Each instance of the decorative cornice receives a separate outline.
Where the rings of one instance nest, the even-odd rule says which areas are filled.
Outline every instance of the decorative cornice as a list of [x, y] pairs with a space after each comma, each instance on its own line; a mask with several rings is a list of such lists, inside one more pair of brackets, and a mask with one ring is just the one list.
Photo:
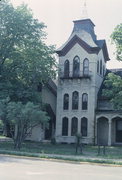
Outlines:
[[86, 42], [81, 39], [76, 35], [74, 36], [73, 37], [65, 46], [62, 50], [57, 50], [56, 53], [60, 56], [65, 56], [76, 43], [77, 43], [83, 48], [90, 54], [94, 54], [94, 53], [98, 54], [98, 52], [99, 52], [101, 48], [99, 47], [93, 47], [89, 46]]

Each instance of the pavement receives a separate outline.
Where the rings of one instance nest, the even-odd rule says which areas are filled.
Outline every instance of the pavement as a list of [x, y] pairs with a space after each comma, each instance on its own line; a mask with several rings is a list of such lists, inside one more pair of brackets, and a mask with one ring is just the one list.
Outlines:
[[79, 155], [65, 155], [51, 154], [42, 154], [42, 157], [45, 156], [52, 158], [57, 158], [58, 160], [58, 158], [62, 159], [73, 160], [77, 161], [82, 160], [80, 161], [85, 160], [83, 161], [87, 160], [85, 161], [89, 160], [90, 161], [91, 159], [91, 163], [93, 161], [104, 161], [111, 162], [115, 163], [113, 162], [120, 164], [118, 163], [122, 163], [122, 159], [114, 159], [103, 157], [98, 156], [98, 157], [89, 156]]
[[[8, 155], [8, 157], [12, 155], [13, 153], [13, 157], [15, 157], [35, 159], [37, 160], [37, 159], [41, 160], [42, 159], [46, 159], [54, 161], [54, 160], [57, 161], [63, 161], [68, 162], [69, 161], [73, 163], [84, 163], [82, 162], [91, 163], [95, 163], [108, 165], [106, 164], [111, 165], [118, 165], [122, 167], [122, 159], [112, 159], [104, 157], [99, 157], [101, 156], [96, 157], [83, 155], [64, 155], [52, 154], [36, 153], [28, 153], [16, 151], [15, 152], [13, 151], [1, 151], [0, 149], [0, 156], [3, 155], [4, 157], [5, 153], [7, 157]], [[14, 155], [15, 154], [17, 155]]]
[[58, 180], [72, 180], [76, 179], [89, 180], [117, 180], [121, 180], [122, 178], [122, 167], [102, 166], [94, 164], [86, 164], [82, 163], [80, 164], [76, 164], [64, 162], [58, 162], [40, 159], [30, 158], [26, 159], [28, 158], [10, 156], [0, 155], [0, 180]]

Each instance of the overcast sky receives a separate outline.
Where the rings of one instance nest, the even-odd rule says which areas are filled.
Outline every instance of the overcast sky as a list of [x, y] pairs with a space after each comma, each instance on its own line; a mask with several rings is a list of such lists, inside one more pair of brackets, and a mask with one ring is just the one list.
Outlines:
[[[11, 2], [15, 5], [19, 5], [23, 2], [25, 2], [32, 10], [35, 18], [37, 18], [47, 26], [46, 31], [48, 35], [47, 38], [47, 44], [52, 44], [56, 45], [57, 48], [61, 46], [67, 40], [71, 33], [73, 28], [73, 22], [71, 21], [81, 19], [82, 13], [82, 9], [83, 1], [85, 0], [11, 0]], [[107, 65], [108, 68], [122, 68], [122, 62], [115, 61], [115, 57], [113, 54], [115, 50], [114, 49], [113, 45], [111, 45], [111, 43], [110, 36], [117, 24], [118, 24], [122, 23], [122, 0], [86, 0], [87, 6], [88, 17], [92, 20], [95, 25], [95, 32], [97, 36], [98, 39], [106, 39], [109, 55], [111, 60]]]

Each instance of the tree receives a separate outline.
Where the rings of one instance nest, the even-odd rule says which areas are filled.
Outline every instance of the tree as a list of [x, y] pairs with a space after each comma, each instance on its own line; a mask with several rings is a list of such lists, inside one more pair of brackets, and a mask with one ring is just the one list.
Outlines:
[[[41, 123], [45, 124], [49, 119], [43, 109], [41, 101], [41, 88], [40, 88], [43, 84], [47, 83], [50, 78], [55, 78], [56, 72], [56, 62], [54, 56], [54, 46], [47, 46], [44, 41], [46, 37], [46, 33], [44, 31], [45, 26], [44, 23], [40, 23], [37, 19], [34, 19], [31, 11], [26, 5], [22, 5], [16, 8], [15, 9], [9, 0], [2, 0], [0, 3], [0, 100], [1, 98], [0, 107], [0, 116], [4, 124], [4, 126], [7, 130], [7, 135], [11, 135], [14, 139], [15, 145], [16, 148], [20, 148], [21, 144], [29, 130], [29, 126], [33, 127], [40, 122]], [[16, 128], [16, 135], [14, 138], [15, 126]]]
[[104, 83], [106, 88], [107, 89], [103, 90], [103, 95], [109, 98], [113, 105], [115, 109], [117, 109], [122, 110], [122, 78], [119, 76], [112, 73], [109, 73]]
[[54, 56], [54, 46], [48, 46], [43, 42], [46, 37], [46, 33], [42, 30], [46, 27], [43, 23], [39, 23], [37, 19], [34, 19], [31, 10], [28, 9], [26, 5], [22, 5], [16, 8], [13, 7], [9, 0], [2, 0], [0, 3], [0, 98], [4, 99], [9, 96], [10, 100], [15, 102], [20, 101], [26, 103], [29, 101], [36, 103], [41, 101], [40, 96], [38, 89], [39, 83], [43, 84], [49, 80], [49, 78], [54, 78], [56, 74], [56, 62]]
[[[9, 123], [10, 127], [10, 132], [12, 137], [14, 141], [14, 148], [16, 149], [20, 149], [23, 141], [24, 141], [29, 134], [35, 126], [42, 125], [41, 128], [48, 127], [49, 116], [48, 118], [47, 113], [41, 110], [39, 105], [35, 105], [31, 102], [26, 103], [28, 104], [23, 104], [20, 102], [9, 102], [5, 107], [5, 105], [3, 102], [3, 108], [1, 103], [1, 106], [3, 110], [3, 115], [4, 113], [4, 109], [6, 112], [6, 118]], [[1, 113], [0, 112], [1, 120], [4, 116], [3, 117]]]
[[8, 136], [6, 137], [11, 137], [10, 129], [10, 125], [7, 119], [7, 106], [9, 102], [9, 100], [11, 99], [8, 98], [0, 100], [0, 118], [2, 122], [3, 130], [3, 135]]
[[[103, 91], [103, 95], [107, 96], [111, 101], [115, 109], [122, 109], [122, 77], [119, 76], [112, 73], [109, 73], [106, 79], [104, 84], [105, 84], [106, 89]], [[114, 30], [111, 36], [112, 41], [115, 43], [116, 47], [116, 54], [117, 60], [122, 61], [122, 24], [121, 24], [117, 26]]]
[[122, 61], [122, 22], [119, 26], [118, 24], [117, 26], [114, 30], [114, 31], [111, 36], [112, 39], [116, 46], [116, 53], [117, 59]]

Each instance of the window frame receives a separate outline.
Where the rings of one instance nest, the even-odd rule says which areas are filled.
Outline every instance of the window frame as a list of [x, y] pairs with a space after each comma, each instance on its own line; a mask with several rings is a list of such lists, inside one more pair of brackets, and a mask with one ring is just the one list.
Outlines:
[[83, 62], [83, 75], [85, 76], [89, 75], [89, 61], [86, 57]]
[[77, 134], [78, 130], [78, 118], [77, 117], [73, 117], [71, 120], [71, 136], [75, 136]]
[[100, 60], [100, 74], [101, 76], [103, 72], [101, 71], [103, 71], [102, 66], [102, 60]]
[[62, 120], [62, 136], [68, 136], [68, 132], [69, 120], [67, 117], [63, 117]]
[[[86, 117], [82, 117], [81, 120], [81, 134], [83, 137], [87, 137], [88, 133], [88, 119]], [[83, 121], [84, 121], [84, 122], [83, 123]]]
[[[63, 96], [63, 110], [68, 110], [69, 109], [69, 94], [67, 93], [64, 94], [64, 96]], [[66, 98], [68, 98], [66, 103]], [[67, 96], [67, 97], [66, 96]]]
[[64, 77], [68, 77], [67, 78], [69, 77], [70, 69], [70, 63], [68, 59], [66, 61], [65, 59], [64, 66]]
[[97, 73], [99, 74], [100, 69], [99, 65], [100, 67], [99, 59], [97, 62]]
[[[78, 110], [79, 106], [79, 92], [78, 91], [74, 91], [73, 93], [72, 91], [72, 110]], [[76, 96], [75, 94], [77, 94], [77, 98], [78, 99], [75, 99], [76, 97], [73, 96]]]
[[[82, 96], [82, 110], [88, 110], [88, 99], [88, 94], [87, 93], [83, 93]], [[84, 98], [86, 98], [87, 100], [85, 101], [84, 102]], [[84, 97], [85, 95], [86, 97]]]
[[73, 73], [72, 74], [74, 78], [75, 76], [75, 78], [80, 76], [80, 60], [79, 56], [75, 56], [73, 60]]

